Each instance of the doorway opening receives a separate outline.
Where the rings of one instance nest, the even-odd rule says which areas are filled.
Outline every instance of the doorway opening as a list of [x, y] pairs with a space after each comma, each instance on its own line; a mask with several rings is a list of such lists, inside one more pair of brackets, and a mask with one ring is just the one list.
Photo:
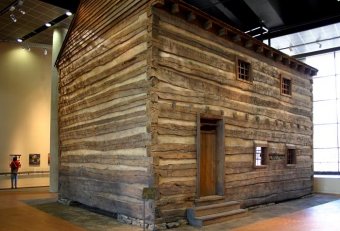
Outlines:
[[202, 197], [216, 195], [224, 195], [224, 127], [224, 123], [223, 118], [204, 115], [199, 115], [197, 121], [198, 126], [197, 129], [197, 161], [198, 165], [197, 172], [197, 196]]

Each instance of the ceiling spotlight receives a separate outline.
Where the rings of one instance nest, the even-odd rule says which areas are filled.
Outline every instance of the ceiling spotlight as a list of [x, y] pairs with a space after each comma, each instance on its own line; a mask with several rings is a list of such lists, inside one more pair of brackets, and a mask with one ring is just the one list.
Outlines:
[[45, 57], [48, 53], [47, 49], [45, 47], [44, 52]]
[[10, 12], [12, 12], [16, 9], [15, 6], [12, 5], [9, 9]]
[[25, 15], [27, 13], [22, 9], [18, 9], [18, 10], [21, 14]]
[[10, 14], [10, 17], [13, 22], [17, 22], [17, 20], [14, 14]]
[[46, 28], [47, 27], [51, 27], [51, 23], [45, 23]]
[[67, 11], [66, 14], [67, 16], [71, 16], [73, 14], [69, 11]]
[[17, 42], [22, 43], [23, 41], [20, 37], [19, 39], [18, 37]]
[[19, 0], [18, 3], [19, 6], [22, 6], [24, 2], [23, 0]]

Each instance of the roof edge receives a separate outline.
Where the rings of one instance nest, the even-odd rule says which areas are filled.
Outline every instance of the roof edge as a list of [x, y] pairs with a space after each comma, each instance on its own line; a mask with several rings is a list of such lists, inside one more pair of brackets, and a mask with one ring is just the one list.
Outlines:
[[158, 0], [153, 5], [157, 8], [162, 9], [170, 13], [175, 16], [179, 17], [186, 20], [187, 22], [192, 23], [214, 34], [219, 37], [223, 38], [238, 45], [253, 51], [254, 52], [274, 61], [290, 68], [294, 70], [307, 75], [312, 76], [316, 75], [318, 71], [317, 69], [302, 62], [265, 44], [262, 42], [235, 28], [224, 22], [202, 11], [191, 5], [186, 3], [181, 0]]

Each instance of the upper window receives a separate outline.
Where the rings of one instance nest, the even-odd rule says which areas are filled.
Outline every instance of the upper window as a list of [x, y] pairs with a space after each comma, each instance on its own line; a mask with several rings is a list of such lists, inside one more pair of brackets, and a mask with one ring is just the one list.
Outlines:
[[251, 82], [252, 81], [251, 74], [251, 67], [250, 63], [246, 62], [242, 60], [238, 59], [237, 62], [237, 73], [238, 79]]
[[292, 80], [290, 78], [282, 77], [281, 78], [281, 94], [286, 95], [287, 95], [291, 96], [292, 94]]
[[296, 149], [293, 147], [287, 147], [286, 160], [286, 164], [289, 165], [295, 165], [296, 163]]

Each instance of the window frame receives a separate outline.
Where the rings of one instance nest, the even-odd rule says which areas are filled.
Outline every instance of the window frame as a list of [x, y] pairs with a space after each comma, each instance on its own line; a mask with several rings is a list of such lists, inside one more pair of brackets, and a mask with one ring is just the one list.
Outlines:
[[[287, 96], [288, 97], [292, 97], [292, 92], [293, 82], [291, 77], [285, 76], [281, 74], [280, 79], [280, 91], [281, 95]], [[290, 86], [289, 93], [288, 95], [285, 91], [286, 89], [282, 86], [284, 86], [284, 80], [288, 80], [290, 82]]]
[[[286, 149], [285, 158], [286, 156], [285, 160], [286, 166], [296, 166], [297, 162], [297, 150], [295, 146], [293, 145], [286, 145]], [[290, 151], [293, 151], [292, 155], [293, 154], [292, 158], [289, 158], [290, 152]], [[289, 160], [292, 160], [292, 163], [288, 163]]]
[[[253, 167], [256, 168], [267, 168], [267, 167], [269, 164], [268, 148], [268, 144], [267, 141], [254, 141], [254, 145], [253, 160]], [[261, 151], [260, 155], [264, 155], [261, 158], [261, 165], [257, 165], [257, 148], [261, 148]], [[262, 160], [264, 160], [263, 163], [262, 165]]]
[[[243, 82], [251, 84], [253, 83], [253, 80], [252, 67], [251, 63], [247, 61], [246, 60], [239, 57], [236, 57], [236, 66], [235, 64], [236, 70], [236, 79]], [[240, 63], [244, 63], [248, 68], [248, 77], [247, 79], [241, 78], [240, 77], [241, 74], [239, 69]]]

